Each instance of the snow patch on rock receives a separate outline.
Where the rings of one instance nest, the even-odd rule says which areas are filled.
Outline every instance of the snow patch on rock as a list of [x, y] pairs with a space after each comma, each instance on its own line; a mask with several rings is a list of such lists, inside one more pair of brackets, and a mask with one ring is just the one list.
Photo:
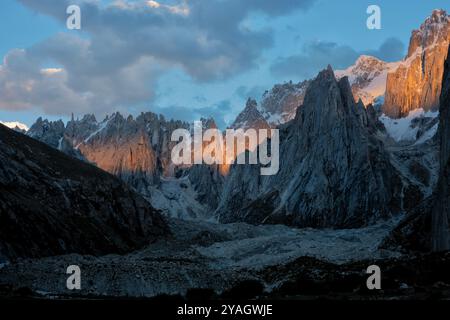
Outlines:
[[[419, 127], [411, 125], [414, 119], [423, 118], [434, 118], [438, 117], [439, 113], [438, 111], [434, 112], [430, 111], [427, 112], [422, 109], [415, 109], [410, 112], [406, 117], [398, 119], [391, 118], [384, 114], [380, 115], [380, 120], [384, 125], [390, 137], [392, 137], [396, 142], [405, 141], [416, 141]], [[434, 136], [437, 131], [437, 126], [434, 126], [424, 134], [420, 138], [417, 142], [420, 140], [422, 143], [430, 139]]]

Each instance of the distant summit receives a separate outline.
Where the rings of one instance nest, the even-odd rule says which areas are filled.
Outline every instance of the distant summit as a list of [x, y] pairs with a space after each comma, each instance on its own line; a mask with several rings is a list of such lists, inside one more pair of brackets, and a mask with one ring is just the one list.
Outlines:
[[251, 128], [256, 130], [263, 129], [269, 129], [270, 127], [268, 123], [257, 108], [257, 104], [256, 100], [249, 98], [247, 101], [245, 109], [240, 113], [234, 122], [231, 126], [232, 129], [242, 129], [246, 130]]
[[18, 122], [6, 122], [0, 121], [0, 124], [2, 124], [11, 129], [21, 132], [26, 132], [29, 130], [28, 126], [22, 123]]
[[365, 55], [361, 55], [358, 59], [355, 64], [344, 70], [336, 71], [336, 77], [339, 79], [344, 77], [348, 77], [355, 100], [361, 99], [366, 106], [370, 104], [377, 104], [377, 100], [384, 96], [386, 89], [386, 81], [388, 73], [394, 70], [398, 67], [398, 63], [388, 63], [374, 57]]

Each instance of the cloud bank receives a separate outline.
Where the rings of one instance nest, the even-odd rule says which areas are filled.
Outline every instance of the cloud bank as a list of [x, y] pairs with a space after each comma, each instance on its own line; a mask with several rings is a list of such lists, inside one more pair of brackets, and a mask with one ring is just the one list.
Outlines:
[[94, 0], [18, 0], [24, 5], [35, 11], [52, 17], [65, 25], [67, 17], [66, 9], [69, 5], [78, 4], [81, 8], [83, 30], [60, 33], [30, 48], [9, 51], [0, 67], [0, 109], [19, 110], [40, 107], [48, 114], [93, 113], [106, 113], [118, 108], [150, 102], [155, 96], [153, 89], [160, 76], [169, 69], [180, 68], [194, 80], [200, 83], [227, 79], [254, 67], [263, 51], [273, 46], [273, 36], [270, 30], [254, 30], [243, 24], [250, 15], [259, 13], [272, 17], [284, 16], [295, 10], [307, 10], [315, 0], [285, 0], [271, 1], [249, 0], [187, 0], [174, 3], [151, 1], [115, 1], [106, 5]]

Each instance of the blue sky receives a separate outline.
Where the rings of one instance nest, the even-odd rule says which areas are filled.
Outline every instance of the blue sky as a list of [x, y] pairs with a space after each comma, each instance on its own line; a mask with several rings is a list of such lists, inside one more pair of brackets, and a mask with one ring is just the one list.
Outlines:
[[[115, 111], [134, 114], [144, 111], [154, 111], [170, 117], [191, 121], [202, 116], [213, 116], [222, 127], [241, 111], [248, 96], [259, 99], [262, 93], [277, 83], [291, 80], [296, 82], [312, 77], [329, 62], [336, 69], [347, 68], [359, 54], [372, 54], [386, 60], [399, 60], [406, 52], [410, 34], [436, 8], [450, 9], [447, 0], [379, 1], [353, 0], [342, 1], [328, 0], [189, 0], [157, 1], [31, 0], [2, 0], [0, 6], [0, 54], [3, 58], [0, 70], [0, 121], [20, 121], [30, 125], [39, 116], [66, 119], [72, 113], [79, 115], [92, 112], [100, 117]], [[82, 29], [69, 31], [65, 27], [65, 8], [70, 4], [79, 4], [82, 10]], [[382, 12], [382, 30], [368, 30], [366, 26], [366, 8], [372, 4], [380, 5]]]

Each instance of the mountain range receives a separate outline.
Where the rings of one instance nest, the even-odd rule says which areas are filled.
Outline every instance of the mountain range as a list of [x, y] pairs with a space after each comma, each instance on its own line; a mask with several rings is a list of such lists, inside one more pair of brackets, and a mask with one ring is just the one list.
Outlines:
[[[355, 64], [344, 70], [338, 70], [334, 73], [338, 79], [348, 77], [355, 100], [361, 99], [365, 106], [372, 104], [377, 110], [394, 119], [401, 118], [408, 116], [409, 112], [419, 109], [435, 111], [439, 108], [439, 100], [443, 70], [443, 64], [447, 56], [447, 48], [450, 41], [450, 17], [445, 10], [434, 10], [431, 14], [418, 29], [412, 32], [408, 52], [403, 60], [395, 62], [385, 62], [375, 57], [363, 55], [358, 58]], [[245, 110], [238, 117], [238, 123], [234, 122], [233, 127], [237, 124], [245, 124], [244, 127], [261, 127], [261, 118], [265, 119], [268, 125], [274, 127], [293, 120], [298, 107], [302, 105], [306, 90], [312, 80], [308, 80], [297, 84], [289, 82], [275, 86], [263, 95], [258, 114], [254, 113], [246, 119]]]
[[[256, 100], [249, 98], [244, 109], [229, 128], [260, 129], [279, 128], [281, 132], [281, 151], [283, 155], [280, 173], [273, 180], [256, 177], [256, 168], [220, 166], [216, 168], [203, 166], [178, 167], [171, 164], [170, 152], [175, 143], [170, 141], [171, 132], [179, 127], [191, 130], [190, 124], [165, 118], [149, 112], [134, 118], [116, 113], [99, 122], [92, 114], [79, 119], [71, 119], [66, 125], [61, 121], [52, 122], [39, 118], [27, 132], [28, 135], [77, 158], [96, 165], [126, 182], [167, 215], [195, 219], [199, 217], [224, 221], [279, 222], [301, 226], [353, 226], [366, 224], [379, 218], [397, 214], [430, 194], [437, 180], [437, 147], [433, 145], [433, 138], [437, 130], [437, 112], [431, 116], [420, 113], [414, 115], [421, 105], [403, 104], [405, 110], [396, 114], [392, 101], [409, 100], [411, 85], [390, 86], [390, 79], [401, 71], [413, 75], [419, 59], [422, 72], [433, 74], [431, 78], [417, 77], [421, 87], [429, 86], [434, 94], [425, 98], [430, 102], [423, 106], [425, 111], [435, 111], [438, 105], [442, 74], [446, 53], [442, 48], [449, 46], [450, 18], [444, 10], [435, 10], [417, 30], [413, 31], [408, 55], [401, 62], [387, 63], [370, 56], [362, 56], [348, 69], [334, 72], [329, 69], [314, 79], [295, 84], [291, 82], [275, 86], [264, 94], [259, 105]], [[335, 105], [327, 105], [327, 101], [317, 100], [317, 95], [329, 95]], [[204, 127], [216, 127], [214, 119], [203, 119]], [[264, 213], [259, 210], [257, 218], [252, 212], [262, 206]], [[330, 218], [338, 209], [344, 216], [335, 215], [335, 219]], [[367, 183], [359, 184], [363, 177]]]
[[[3, 284], [12, 282], [60, 293], [52, 282], [35, 280], [30, 274], [52, 274], [48, 269], [74, 259], [87, 268], [96, 295], [152, 295], [179, 292], [196, 287], [224, 290], [242, 280], [258, 280], [275, 290], [297, 290], [298, 284], [286, 284], [287, 280], [300, 277], [297, 265], [327, 272], [333, 268], [323, 262], [298, 258], [311, 255], [335, 263], [350, 263], [364, 259], [406, 259], [402, 254], [450, 250], [450, 184], [449, 180], [450, 136], [450, 18], [444, 10], [435, 10], [417, 30], [413, 31], [407, 56], [402, 61], [389, 63], [370, 56], [362, 56], [349, 69], [334, 71], [330, 65], [313, 79], [302, 82], [278, 84], [264, 94], [260, 102], [250, 97], [230, 129], [280, 129], [280, 171], [274, 176], [260, 176], [260, 164], [209, 165], [173, 165], [170, 152], [177, 142], [170, 141], [172, 132], [181, 128], [193, 132], [192, 124], [147, 112], [135, 117], [114, 113], [99, 121], [93, 114], [66, 122], [39, 118], [26, 132], [16, 124], [12, 130], [0, 124], [0, 293]], [[338, 268], [345, 279], [351, 271], [361, 277], [361, 266], [349, 264]], [[218, 128], [213, 118], [201, 119], [202, 129]], [[33, 259], [24, 269], [23, 258]], [[95, 277], [100, 271], [105, 272], [100, 280]], [[418, 258], [423, 269], [428, 265]]]

